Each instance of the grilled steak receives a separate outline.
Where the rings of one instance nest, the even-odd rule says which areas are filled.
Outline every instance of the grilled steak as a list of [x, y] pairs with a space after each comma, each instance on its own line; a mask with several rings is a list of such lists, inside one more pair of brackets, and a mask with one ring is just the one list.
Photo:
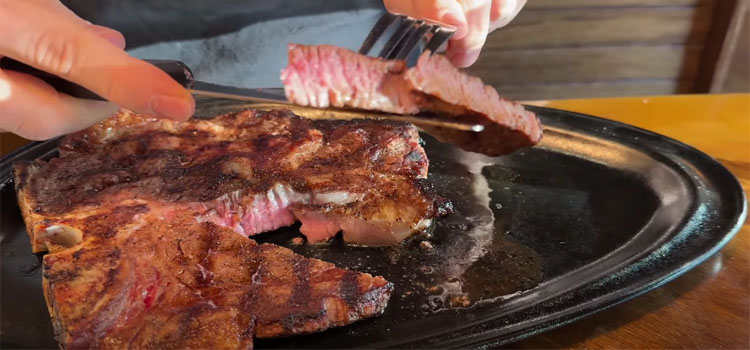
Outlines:
[[253, 336], [264, 338], [314, 332], [346, 324], [383, 312], [393, 287], [382, 278], [339, 269], [328, 263], [300, 256], [285, 248], [268, 244], [258, 244], [227, 229], [208, 222], [199, 223], [180, 206], [137, 200], [120, 206], [100, 209], [98, 213], [86, 216], [72, 214], [57, 230], [73, 237], [70, 232], [80, 230], [83, 235], [52, 247], [43, 262], [43, 288], [58, 340], [64, 348], [232, 348], [252, 349]]
[[433, 218], [451, 212], [450, 203], [433, 193], [426, 179], [428, 163], [414, 126], [398, 122], [306, 120], [286, 111], [247, 110], [211, 118], [177, 122], [150, 118], [125, 111], [81, 132], [67, 136], [61, 141], [59, 157], [46, 161], [21, 162], [15, 166], [16, 191], [35, 252], [48, 250], [43, 266], [43, 288], [59, 342], [66, 348], [252, 348], [253, 337], [276, 337], [324, 330], [380, 314], [386, 306], [394, 286], [382, 278], [340, 269], [328, 263], [297, 255], [283, 247], [258, 243], [245, 237], [301, 221], [301, 230], [310, 242], [326, 240], [340, 230], [347, 241], [362, 244], [390, 244], [428, 226]]
[[289, 48], [289, 64], [282, 72], [281, 77], [287, 98], [296, 104], [318, 107], [347, 107], [403, 114], [416, 114], [426, 111], [485, 125], [486, 131], [479, 134], [435, 127], [425, 127], [426, 131], [440, 139], [457, 145], [466, 150], [496, 156], [506, 154], [523, 147], [532, 146], [539, 142], [542, 136], [542, 127], [535, 115], [520, 104], [501, 99], [495, 89], [482, 83], [480, 79], [466, 75], [453, 66], [446, 58], [426, 52], [419, 59], [415, 67], [407, 68], [403, 60], [385, 60], [364, 56], [345, 49], [327, 45], [311, 46], [292, 44]]
[[21, 205], [35, 253], [46, 249], [49, 222], [66, 213], [91, 211], [116, 205], [124, 200], [146, 200], [163, 203], [185, 204], [184, 208], [200, 222], [211, 222], [248, 236], [290, 225], [300, 219], [301, 231], [310, 242], [323, 242], [341, 230], [346, 241], [366, 245], [383, 245], [397, 243], [412, 234], [429, 227], [433, 217], [448, 214], [451, 204], [434, 194], [426, 180], [428, 162], [414, 126], [404, 123], [367, 121], [328, 121], [303, 119], [287, 111], [263, 111], [247, 110], [210, 119], [193, 119], [184, 123], [153, 119], [125, 111], [95, 126], [65, 138], [60, 145], [60, 157], [47, 162], [21, 163], [17, 168]]

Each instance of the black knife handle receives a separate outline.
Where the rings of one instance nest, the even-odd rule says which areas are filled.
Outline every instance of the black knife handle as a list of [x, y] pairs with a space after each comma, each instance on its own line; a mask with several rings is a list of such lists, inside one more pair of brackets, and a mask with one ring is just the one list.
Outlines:
[[[31, 75], [42, 80], [54, 88], [59, 92], [67, 94], [74, 97], [95, 100], [106, 100], [93, 92], [79, 85], [59, 77], [53, 74], [43, 71], [7, 57], [0, 58], [0, 69], [4, 70], [8, 70]], [[146, 59], [145, 61], [155, 66], [166, 73], [182, 86], [186, 88], [192, 88], [194, 81], [193, 73], [185, 63], [174, 60], [154, 60]]]

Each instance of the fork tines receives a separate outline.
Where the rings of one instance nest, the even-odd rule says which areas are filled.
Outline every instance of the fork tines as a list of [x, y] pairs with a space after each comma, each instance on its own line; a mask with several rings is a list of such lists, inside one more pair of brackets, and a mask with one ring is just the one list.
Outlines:
[[455, 28], [442, 24], [415, 19], [407, 16], [399, 15], [394, 15], [386, 12], [373, 27], [358, 52], [367, 55], [391, 26], [397, 25], [390, 35], [388, 41], [384, 44], [377, 57], [388, 59], [405, 59], [418, 47], [421, 40], [428, 40], [423, 49], [434, 53], [438, 49], [454, 34]]

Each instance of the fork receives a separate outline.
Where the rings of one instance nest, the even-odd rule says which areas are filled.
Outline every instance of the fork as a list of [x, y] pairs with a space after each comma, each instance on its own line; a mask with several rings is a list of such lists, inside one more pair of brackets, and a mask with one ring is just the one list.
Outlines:
[[[435, 22], [415, 19], [407, 16], [395, 15], [386, 12], [377, 22], [363, 43], [358, 53], [367, 55], [389, 27], [396, 24], [397, 26], [377, 56], [386, 59], [406, 59], [419, 45], [422, 40], [426, 40], [423, 51], [436, 52], [455, 32], [455, 28]], [[172, 60], [146, 60], [172, 77], [176, 81], [194, 94], [219, 98], [240, 100], [258, 103], [289, 104], [285, 99], [272, 89], [249, 89], [230, 87], [195, 81], [192, 71], [183, 62]], [[83, 87], [54, 75], [37, 69], [6, 57], [0, 57], [0, 68], [17, 71], [35, 76], [53, 86], [56, 90], [79, 98], [101, 100], [105, 99]], [[428, 125], [466, 131], [479, 132], [484, 129], [483, 125], [453, 120], [444, 120], [438, 117], [428, 118], [404, 115], [394, 115], [369, 111], [368, 115], [372, 117], [380, 115], [384, 118], [409, 122], [419, 125]], [[337, 110], [337, 115], [343, 118], [347, 117], [352, 118], [361, 117], [361, 113], [342, 110]], [[321, 114], [321, 109], [315, 113]], [[335, 110], [329, 107], [329, 111]]]
[[400, 15], [396, 15], [386, 12], [376, 23], [371, 30], [358, 51], [361, 54], [368, 55], [375, 45], [392, 25], [397, 25], [389, 38], [380, 51], [377, 57], [385, 59], [399, 59], [404, 60], [417, 48], [423, 39], [427, 41], [424, 47], [423, 51], [435, 52], [455, 33], [456, 28], [437, 22], [413, 18], [408, 16]]

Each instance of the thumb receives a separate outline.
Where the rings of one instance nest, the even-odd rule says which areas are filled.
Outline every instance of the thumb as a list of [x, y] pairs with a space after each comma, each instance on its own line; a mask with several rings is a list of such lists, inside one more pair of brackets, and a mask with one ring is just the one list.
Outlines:
[[460, 39], [467, 34], [468, 24], [461, 5], [456, 0], [437, 0], [433, 1], [419, 0], [384, 0], [384, 4], [388, 12], [399, 15], [404, 15], [420, 19], [425, 19], [446, 24], [456, 28], [456, 32], [453, 36], [454, 39]]

